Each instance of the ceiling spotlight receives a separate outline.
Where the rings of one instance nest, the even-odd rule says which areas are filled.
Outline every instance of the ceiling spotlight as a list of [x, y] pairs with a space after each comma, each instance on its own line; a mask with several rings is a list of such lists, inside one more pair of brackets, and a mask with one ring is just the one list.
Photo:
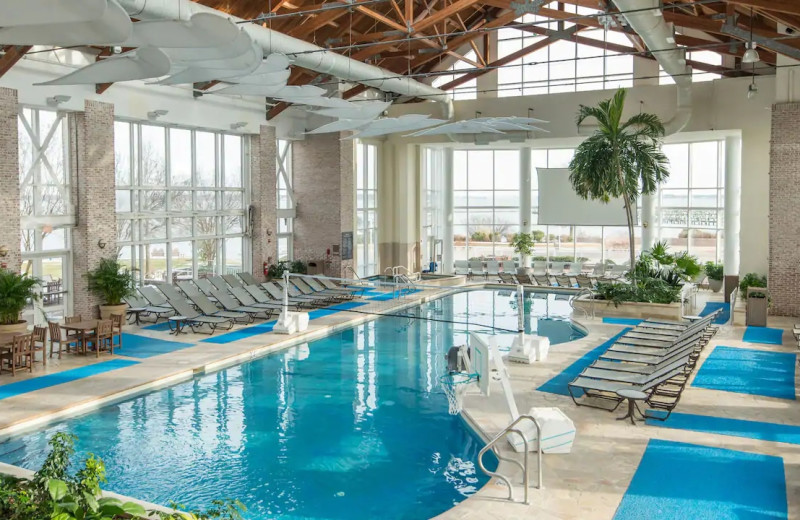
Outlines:
[[754, 80], [749, 86], [747, 92], [747, 97], [748, 99], [752, 99], [756, 96], [758, 92], [758, 88]]
[[247, 123], [245, 122], [239, 121], [241, 122], [236, 122], [231, 124], [230, 126], [231, 130], [237, 130], [246, 126], [247, 126]]
[[146, 113], [149, 120], [156, 120], [161, 117], [166, 115], [170, 112], [167, 110], [157, 110]]
[[64, 103], [70, 100], [72, 96], [62, 95], [55, 95], [57, 96], [50, 97], [46, 99], [46, 104], [51, 107], [57, 107], [59, 104]]
[[743, 55], [742, 59], [742, 63], [749, 64], [756, 63], [760, 61], [760, 57], [757, 51], [755, 42], [751, 42], [746, 43], [747, 49]]

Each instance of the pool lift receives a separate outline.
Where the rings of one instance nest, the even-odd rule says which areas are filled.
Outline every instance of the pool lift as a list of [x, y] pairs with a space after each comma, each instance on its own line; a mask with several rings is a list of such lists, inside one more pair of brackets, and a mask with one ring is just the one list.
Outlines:
[[281, 312], [273, 328], [273, 332], [281, 334], [292, 334], [305, 331], [308, 327], [310, 318], [308, 312], [289, 311], [289, 300], [288, 287], [290, 287], [289, 276], [289, 271], [283, 273], [284, 282], [283, 285], [283, 299]]

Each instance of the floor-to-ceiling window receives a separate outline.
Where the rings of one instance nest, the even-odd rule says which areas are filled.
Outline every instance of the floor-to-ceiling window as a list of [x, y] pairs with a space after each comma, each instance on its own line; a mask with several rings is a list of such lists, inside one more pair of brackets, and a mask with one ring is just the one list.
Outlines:
[[356, 146], [356, 220], [355, 255], [358, 276], [366, 276], [377, 274], [378, 268], [377, 213], [377, 146], [358, 142]]
[[140, 282], [160, 282], [248, 270], [244, 253], [246, 207], [249, 203], [249, 181], [245, 167], [243, 142], [240, 136], [214, 132], [121, 121], [115, 123], [116, 185], [116, 205], [118, 224], [118, 244], [121, 260], [131, 266]]
[[702, 261], [721, 261], [723, 257], [724, 207], [724, 140], [671, 144], [664, 145], [664, 152], [670, 160], [670, 178], [660, 188], [659, 206], [657, 211], [660, 216], [659, 238], [666, 241], [675, 250], [687, 250]]
[[513, 258], [514, 254], [511, 242], [515, 234], [519, 232], [520, 208], [520, 197], [519, 150], [454, 150], [453, 160], [454, 222], [454, 260], [466, 260], [472, 258], [491, 258], [501, 260]]
[[24, 108], [20, 112], [18, 119], [22, 272], [40, 278], [42, 282], [42, 295], [41, 300], [25, 310], [23, 318], [30, 322], [40, 322], [47, 318], [57, 319], [69, 313], [71, 305], [71, 227], [74, 223], [74, 212], [70, 196], [70, 184], [68, 144], [69, 133], [66, 114], [62, 112]]
[[287, 140], [277, 140], [277, 221], [277, 245], [278, 261], [288, 261], [293, 260], [293, 231], [294, 205], [292, 165], [292, 142]]
[[442, 239], [443, 213], [441, 204], [437, 203], [441, 198], [443, 193], [442, 186], [443, 179], [439, 173], [443, 167], [444, 154], [441, 148], [424, 147], [422, 151], [423, 170], [421, 192], [423, 202], [421, 243], [422, 247], [423, 270], [431, 262], [441, 262], [444, 245]]

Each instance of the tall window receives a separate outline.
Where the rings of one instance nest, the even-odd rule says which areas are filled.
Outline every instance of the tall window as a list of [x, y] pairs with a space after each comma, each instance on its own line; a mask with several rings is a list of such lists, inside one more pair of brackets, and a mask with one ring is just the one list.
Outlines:
[[122, 261], [130, 265], [141, 282], [161, 282], [235, 272], [247, 269], [243, 252], [246, 208], [249, 203], [242, 137], [213, 132], [116, 121], [115, 126], [116, 179], [116, 204], [118, 224], [118, 244]]
[[[498, 96], [502, 97], [617, 88], [632, 86], [633, 74], [633, 56], [608, 50], [607, 43], [630, 46], [630, 42], [623, 33], [601, 29], [591, 29], [578, 32], [581, 37], [596, 40], [596, 44], [580, 44], [568, 39], [557, 39], [547, 45], [509, 63], [498, 70]], [[514, 28], [504, 28], [498, 32], [498, 58], [506, 57], [527, 47], [543, 43], [548, 37]], [[527, 14], [516, 21], [523, 23], [537, 23], [533, 27], [540, 29], [560, 30], [559, 23], [566, 31], [574, 27], [573, 23], [553, 21], [542, 23], [549, 19], [535, 15]], [[567, 10], [582, 14], [597, 14], [598, 11], [574, 6], [564, 6]]]
[[[452, 96], [454, 100], [475, 99], [477, 95], [477, 80], [474, 78], [452, 89]], [[464, 74], [445, 74], [441, 75], [437, 75], [432, 82], [432, 86], [439, 87], [449, 82], [462, 77]], [[458, 60], [446, 70], [456, 72], [460, 70], [470, 69], [474, 69], [475, 65], [463, 60]], [[475, 62], [477, 57], [474, 51], [470, 51], [464, 55], [465, 60]]]
[[359, 276], [368, 276], [377, 274], [378, 268], [377, 213], [377, 146], [357, 142], [356, 149], [356, 215], [357, 219], [356, 240], [356, 249], [357, 271]]
[[664, 152], [670, 160], [670, 178], [660, 188], [659, 206], [660, 222], [660, 238], [667, 241], [674, 250], [687, 250], [702, 261], [720, 261], [723, 255], [724, 205], [724, 141], [707, 141], [664, 145]]
[[509, 259], [513, 257], [512, 238], [519, 231], [520, 199], [519, 151], [515, 150], [455, 150], [453, 159], [455, 259], [484, 258]]
[[[686, 59], [689, 61], [694, 61], [717, 66], [722, 66], [722, 56], [718, 53], [711, 51], [686, 51]], [[692, 70], [692, 82], [698, 82], [709, 81], [721, 78], [720, 74], [705, 72], [698, 70]], [[663, 85], [668, 84], [675, 84], [674, 79], [659, 66], [659, 84]]]
[[[68, 164], [68, 135], [66, 114], [58, 112], [24, 108], [18, 118], [22, 272], [44, 280], [42, 298], [37, 303], [49, 318], [59, 318], [69, 311], [71, 286], [71, 226], [74, 222], [74, 212], [70, 196], [70, 178]], [[27, 321], [38, 322], [44, 315], [30, 307], [25, 312]]]
[[423, 199], [422, 224], [422, 232], [421, 236], [423, 256], [423, 269], [427, 262], [440, 262], [444, 245], [441, 239], [443, 222], [443, 213], [441, 204], [437, 203], [442, 198], [442, 176], [439, 172], [443, 170], [443, 149], [426, 147], [422, 149], [423, 157], [423, 172], [421, 191]]
[[277, 236], [278, 256], [278, 261], [288, 261], [293, 259], [293, 234], [294, 202], [292, 168], [292, 142], [287, 140], [277, 140], [277, 205], [278, 219], [277, 226], [278, 232]]

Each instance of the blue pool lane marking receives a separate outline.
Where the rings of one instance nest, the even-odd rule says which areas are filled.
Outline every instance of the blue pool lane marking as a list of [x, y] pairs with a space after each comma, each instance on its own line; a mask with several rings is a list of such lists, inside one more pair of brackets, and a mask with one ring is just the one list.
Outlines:
[[[568, 388], [568, 384], [581, 374], [583, 370], [596, 360], [610, 348], [617, 340], [620, 337], [632, 329], [626, 328], [600, 345], [589, 351], [554, 377], [536, 389], [539, 391], [555, 394], [569, 396]], [[582, 395], [581, 389], [575, 389], [576, 397]]]
[[107, 372], [139, 364], [138, 361], [118, 359], [112, 359], [112, 360], [96, 363], [82, 367], [32, 378], [25, 380], [7, 384], [0, 386], [0, 399], [3, 399], [71, 382]]
[[122, 342], [123, 348], [115, 352], [122, 356], [138, 358], [147, 358], [195, 346], [195, 344], [175, 341], [169, 341], [145, 336], [123, 333]]
[[743, 338], [743, 341], [752, 343], [756, 343], [778, 345], [782, 345], [782, 340], [783, 330], [774, 328], [748, 326], [745, 331]]
[[605, 317], [601, 320], [605, 323], [609, 324], [626, 325], [636, 326], [640, 324], [643, 320], [642, 319], [628, 318]]
[[709, 519], [776, 520], [788, 518], [785, 472], [783, 458], [692, 444], [651, 439], [633, 478], [614, 516], [613, 520], [680, 519]]
[[[673, 413], [664, 421], [649, 419], [645, 422], [649, 425], [673, 429], [677, 429], [747, 438], [771, 442], [779, 442], [800, 445], [800, 426], [708, 416], [679, 413]], [[653, 411], [648, 411], [649, 415], [658, 413]]]
[[[208, 343], [226, 344], [235, 341], [270, 332], [273, 330], [276, 320], [246, 327], [230, 332], [210, 337], [202, 341]], [[357, 308], [366, 305], [366, 302], [346, 302], [330, 306], [324, 309], [316, 309], [309, 312], [309, 319], [311, 320], [335, 314], [339, 312]]]
[[703, 317], [719, 310], [721, 310], [720, 314], [712, 320], [714, 324], [725, 324], [729, 321], [730, 315], [730, 304], [722, 302], [707, 302], [704, 307], [699, 316]]
[[796, 355], [792, 353], [773, 352], [724, 346], [716, 346], [699, 370], [692, 384], [693, 387], [793, 400], [795, 399], [795, 377]]

